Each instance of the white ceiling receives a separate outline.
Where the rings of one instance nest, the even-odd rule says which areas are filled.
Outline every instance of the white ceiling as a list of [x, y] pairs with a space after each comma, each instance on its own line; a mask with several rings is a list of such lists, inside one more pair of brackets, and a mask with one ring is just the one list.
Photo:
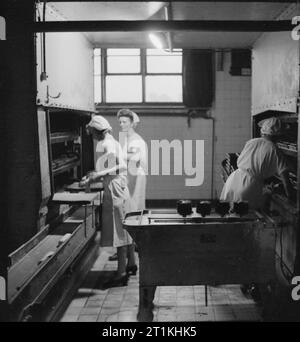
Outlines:
[[59, 11], [59, 13], [67, 19], [72, 20], [146, 20], [150, 18], [164, 6], [164, 2], [73, 2], [64, 2], [60, 3], [51, 3], [51, 7]]
[[[275, 3], [250, 3], [230, 2], [226, 3], [208, 2], [171, 2], [170, 11], [174, 20], [275, 20], [282, 12], [288, 8], [289, 4]], [[167, 2], [140, 2], [63, 2], [51, 3], [51, 7], [59, 12], [60, 16], [67, 20], [165, 20], [164, 8]], [[172, 33], [173, 48], [229, 48], [250, 47], [260, 34], [257, 32], [194, 32], [178, 31]], [[152, 47], [146, 32], [89, 32], [85, 33], [88, 38], [95, 46], [104, 47]]]

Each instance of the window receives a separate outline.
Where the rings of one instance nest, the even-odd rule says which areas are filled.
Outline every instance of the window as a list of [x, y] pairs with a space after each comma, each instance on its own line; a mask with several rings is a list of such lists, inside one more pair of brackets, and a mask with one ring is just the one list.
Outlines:
[[140, 49], [107, 49], [107, 73], [120, 74], [127, 74], [132, 73], [136, 74], [140, 73], [141, 68], [140, 57]]
[[173, 103], [179, 104], [182, 103], [182, 53], [181, 49], [175, 50], [171, 53], [163, 50], [151, 49], [94, 49], [94, 58], [95, 102], [99, 104], [107, 104], [130, 103], [142, 104]]
[[94, 102], [97, 103], [101, 103], [102, 101], [102, 91], [101, 68], [101, 49], [94, 49]]
[[105, 84], [106, 94], [105, 98], [107, 103], [122, 103], [126, 102], [133, 103], [142, 103], [142, 85], [141, 66], [140, 49], [106, 49], [106, 67]]

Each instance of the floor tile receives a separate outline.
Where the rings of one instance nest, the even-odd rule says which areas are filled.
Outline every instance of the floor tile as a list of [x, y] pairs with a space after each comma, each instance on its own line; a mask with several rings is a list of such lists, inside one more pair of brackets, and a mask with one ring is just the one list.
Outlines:
[[[154, 299], [153, 322], [192, 321], [202, 322], [225, 321], [261, 321], [260, 310], [252, 299], [246, 297], [241, 293], [239, 285], [207, 286], [207, 294], [208, 306], [205, 305], [205, 286], [198, 285], [196, 286], [169, 286], [157, 287]], [[105, 280], [113, 274], [117, 267], [117, 263], [109, 261], [108, 257], [114, 253], [113, 249], [105, 248], [107, 249], [101, 249], [98, 258], [67, 308], [60, 321], [65, 322], [136, 322], [139, 302], [139, 275], [131, 276], [127, 286], [104, 289], [102, 285]]]

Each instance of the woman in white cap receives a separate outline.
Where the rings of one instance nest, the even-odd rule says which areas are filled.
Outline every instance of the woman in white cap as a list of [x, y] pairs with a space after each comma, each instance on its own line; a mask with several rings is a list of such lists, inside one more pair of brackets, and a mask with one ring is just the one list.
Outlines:
[[118, 111], [117, 116], [121, 129], [120, 140], [127, 164], [128, 168], [128, 186], [130, 194], [131, 206], [132, 211], [139, 211], [145, 209], [146, 185], [147, 161], [147, 147], [145, 142], [139, 134], [135, 132], [135, 129], [140, 120], [136, 113], [128, 109], [122, 109]]
[[[126, 270], [127, 246], [132, 245], [132, 240], [127, 231], [123, 229], [122, 222], [126, 211], [131, 211], [127, 204], [130, 204], [126, 173], [127, 166], [124, 160], [122, 149], [119, 143], [115, 140], [111, 134], [111, 127], [107, 120], [101, 116], [94, 115], [87, 126], [87, 130], [97, 142], [95, 151], [96, 153], [96, 171], [91, 172], [82, 180], [81, 185], [86, 186], [91, 183], [99, 181], [102, 177], [104, 190], [102, 212], [102, 223], [101, 238], [100, 242], [101, 246], [110, 246], [117, 247], [118, 268], [116, 277], [109, 282], [109, 286], [123, 286], [127, 285], [128, 277]], [[130, 263], [135, 264], [134, 260]]]
[[[120, 109], [117, 114], [121, 130], [120, 136], [120, 140], [127, 165], [128, 181], [128, 186], [130, 197], [130, 206], [132, 211], [140, 211], [145, 209], [146, 191], [147, 156], [147, 145], [141, 136], [135, 132], [135, 129], [140, 120], [137, 114], [129, 109]], [[127, 272], [130, 274], [135, 274], [138, 267], [134, 265], [127, 267]], [[132, 253], [134, 256], [134, 245], [129, 247], [129, 260], [132, 260]], [[117, 255], [112, 255], [109, 260], [114, 260]]]
[[261, 137], [252, 139], [247, 142], [238, 159], [237, 163], [238, 169], [233, 172], [228, 178], [223, 188], [220, 199], [226, 201], [231, 202], [248, 201], [249, 208], [256, 209], [262, 208], [264, 201], [263, 190], [264, 180], [277, 174], [281, 178], [287, 197], [291, 199], [291, 185], [289, 181], [288, 174], [289, 168], [283, 156], [278, 149], [275, 144], [278, 138], [281, 134], [281, 121], [277, 118], [273, 117], [262, 121], [260, 124], [261, 130]]

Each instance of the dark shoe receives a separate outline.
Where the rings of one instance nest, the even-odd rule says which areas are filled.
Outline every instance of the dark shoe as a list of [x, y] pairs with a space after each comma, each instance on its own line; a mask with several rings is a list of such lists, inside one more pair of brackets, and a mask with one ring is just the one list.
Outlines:
[[118, 258], [117, 253], [114, 254], [107, 259], [110, 261], [116, 261]]
[[134, 266], [128, 266], [126, 267], [126, 271], [127, 275], [136, 275], [137, 271], [137, 265], [132, 265]]
[[115, 287], [127, 286], [128, 282], [128, 274], [126, 274], [122, 276], [116, 276], [105, 283], [105, 286], [106, 288]]
[[252, 285], [246, 284], [242, 284], [241, 286], [240, 284], [241, 293], [242, 291], [243, 295], [247, 296], [249, 293], [251, 286]]
[[258, 284], [252, 284], [252, 286], [250, 290], [250, 293], [252, 297], [255, 302], [260, 303], [262, 299], [261, 296], [261, 295]]

